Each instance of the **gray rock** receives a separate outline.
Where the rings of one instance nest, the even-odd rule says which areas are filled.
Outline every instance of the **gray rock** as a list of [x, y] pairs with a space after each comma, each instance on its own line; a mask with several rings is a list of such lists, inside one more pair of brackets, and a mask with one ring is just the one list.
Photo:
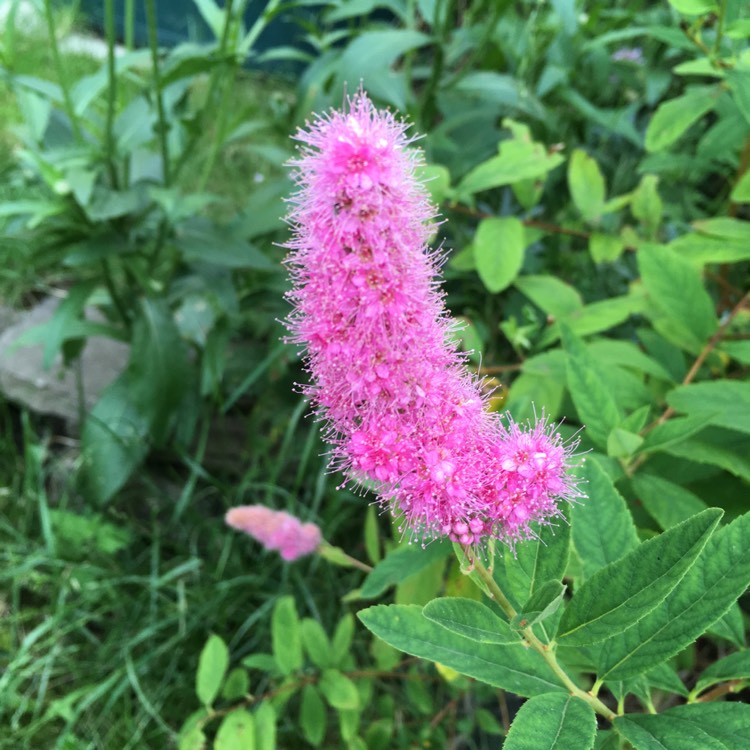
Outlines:
[[[28, 331], [49, 321], [60, 301], [49, 297], [31, 310], [9, 314], [7, 308], [0, 308], [0, 392], [5, 398], [40, 414], [53, 415], [65, 419], [73, 429], [78, 425], [80, 412], [76, 372], [71, 368], [64, 368], [59, 360], [49, 370], [43, 367], [43, 344], [27, 346], [18, 344], [19, 338]], [[74, 367], [80, 367], [86, 412], [95, 404], [104, 388], [126, 368], [130, 348], [121, 342], [101, 337], [91, 337], [87, 342], [79, 361]], [[7, 326], [3, 331], [3, 321]]]

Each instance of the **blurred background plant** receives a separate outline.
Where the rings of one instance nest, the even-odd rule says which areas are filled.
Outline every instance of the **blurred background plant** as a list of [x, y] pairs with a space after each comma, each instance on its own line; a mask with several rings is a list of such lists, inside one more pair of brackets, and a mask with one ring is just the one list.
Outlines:
[[[497, 386], [491, 403], [523, 420], [543, 411], [571, 435], [584, 423], [583, 445], [626, 503], [642, 536], [653, 536], [709, 505], [724, 508], [729, 520], [747, 511], [750, 335], [747, 295], [750, 252], [750, 19], [739, 0], [606, 3], [413, 0], [266, 3], [194, 1], [201, 34], [167, 49], [157, 2], [102, 4], [103, 61], [73, 50], [68, 39], [87, 22], [71, 5], [5, 1], [0, 51], [0, 301], [19, 311], [53, 299], [54, 315], [13, 343], [15, 357], [36, 346], [45, 367], [75, 372], [78, 428], [2, 400], [3, 449], [0, 453], [0, 710], [3, 748], [198, 748], [213, 737], [217, 748], [232, 747], [228, 735], [253, 723], [257, 747], [496, 747], [519, 703], [517, 697], [403, 655], [353, 625], [360, 598], [392, 596], [397, 603], [424, 604], [439, 593], [470, 595], [456, 566], [438, 551], [390, 561], [402, 542], [386, 520], [327, 476], [322, 446], [292, 383], [304, 378], [277, 322], [285, 313], [283, 198], [292, 189], [283, 166], [294, 150], [288, 135], [313, 112], [337, 105], [362, 82], [373, 99], [408, 116], [428, 159], [423, 175], [444, 217], [448, 305], [466, 325], [459, 334], [474, 366]], [[224, 530], [225, 508], [247, 502], [268, 504], [316, 522], [333, 543], [373, 565], [388, 565], [380, 584], [332, 553], [334, 567], [317, 557], [287, 567]], [[735, 604], [708, 636], [683, 651], [671, 666], [690, 687], [706, 664], [745, 645], [745, 613]], [[81, 357], [103, 336], [127, 346], [122, 372], [100, 393], [84, 393]], [[577, 546], [574, 513], [572, 581], [588, 566], [589, 548]], [[661, 682], [635, 691], [643, 705], [660, 700]], [[289, 39], [273, 33], [282, 16]]]

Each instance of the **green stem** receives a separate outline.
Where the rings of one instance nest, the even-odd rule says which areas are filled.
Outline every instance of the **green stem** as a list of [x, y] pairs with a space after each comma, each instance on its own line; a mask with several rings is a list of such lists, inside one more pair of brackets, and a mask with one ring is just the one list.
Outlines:
[[105, 131], [105, 158], [112, 188], [117, 190], [118, 180], [114, 156], [114, 140], [113, 133], [117, 94], [117, 79], [115, 65], [115, 27], [114, 0], [105, 0], [105, 31], [107, 42], [107, 68], [108, 80], [107, 105]]
[[75, 136], [78, 141], [82, 141], [83, 137], [78, 118], [76, 114], [67, 80], [67, 77], [63, 66], [57, 41], [51, 0], [45, 0], [44, 5], [47, 28], [50, 47], [62, 94], [64, 107]]
[[[615, 713], [594, 695], [579, 688], [565, 671], [556, 658], [554, 644], [544, 644], [534, 633], [531, 627], [521, 629], [521, 633], [528, 645], [538, 652], [561, 682], [569, 691], [573, 695], [588, 703], [593, 710], [611, 721], [617, 717]], [[511, 621], [516, 617], [518, 613], [500, 588], [493, 576], [480, 559], [475, 559], [474, 564], [474, 569], [488, 590], [492, 599], [499, 605]]]
[[109, 265], [106, 259], [102, 259], [102, 274], [110, 297], [126, 329], [130, 330], [130, 319], [127, 310], [118, 293], [112, 275]]
[[170, 176], [170, 166], [167, 135], [168, 131], [168, 122], [165, 114], [160, 74], [157, 22], [155, 0], [145, 0], [149, 45], [151, 53], [153, 81], [157, 106], [158, 126], [158, 136], [163, 166], [163, 184], [168, 187], [171, 183]]
[[727, 4], [726, 0], [720, 0], [717, 17], [716, 30], [716, 36], [714, 44], [714, 54], [718, 56], [723, 36], [726, 14]]
[[128, 51], [132, 51], [134, 47], [135, 7], [135, 0], [125, 0], [124, 17], [124, 36], [125, 46]]

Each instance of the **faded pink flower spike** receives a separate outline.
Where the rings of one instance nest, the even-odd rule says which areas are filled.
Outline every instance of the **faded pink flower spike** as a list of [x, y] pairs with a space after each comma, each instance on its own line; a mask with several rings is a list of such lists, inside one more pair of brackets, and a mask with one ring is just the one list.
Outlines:
[[557, 500], [578, 494], [565, 472], [570, 454], [557, 436], [548, 434], [544, 420], [528, 433], [487, 410], [477, 379], [469, 375], [456, 346], [438, 282], [440, 255], [427, 249], [436, 213], [414, 171], [422, 162], [421, 152], [410, 148], [405, 125], [387, 112], [377, 111], [362, 91], [348, 101], [348, 111], [326, 114], [295, 136], [303, 144], [299, 158], [292, 162], [297, 187], [288, 219], [293, 231], [287, 263], [294, 285], [288, 296], [294, 307], [288, 321], [291, 341], [302, 345], [313, 384], [303, 389], [325, 423], [324, 436], [334, 446], [332, 464], [353, 481], [374, 484], [383, 505], [404, 518], [413, 533], [430, 537], [445, 535], [465, 545], [476, 545], [489, 536], [509, 542], [534, 535], [528, 524], [561, 515]]
[[322, 541], [320, 529], [313, 523], [301, 523], [299, 519], [283, 511], [276, 511], [262, 505], [250, 505], [231, 508], [226, 514], [225, 520], [228, 525], [249, 535], [262, 544], [266, 549], [278, 551], [284, 560], [291, 561], [314, 552]]

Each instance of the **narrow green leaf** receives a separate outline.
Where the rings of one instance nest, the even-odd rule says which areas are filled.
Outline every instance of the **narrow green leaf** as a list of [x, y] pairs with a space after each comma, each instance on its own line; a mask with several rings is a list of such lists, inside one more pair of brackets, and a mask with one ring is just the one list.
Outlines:
[[238, 708], [226, 715], [219, 727], [214, 742], [214, 750], [256, 750], [254, 716], [244, 709]]
[[228, 649], [222, 638], [212, 633], [201, 652], [196, 677], [196, 693], [200, 702], [209, 707], [217, 697], [229, 663], [229, 654]]
[[711, 424], [728, 429], [750, 433], [750, 382], [723, 379], [717, 381], [694, 383], [677, 387], [667, 394], [667, 402], [675, 411], [702, 417]]
[[567, 355], [567, 380], [570, 393], [581, 421], [587, 429], [587, 434], [599, 447], [606, 448], [608, 438], [611, 430], [618, 426], [622, 419], [622, 414], [608, 386], [607, 381], [597, 362], [590, 353], [584, 343], [564, 324], [560, 328], [563, 345]]
[[615, 488], [611, 480], [595, 459], [589, 459], [576, 471], [582, 480], [582, 486], [589, 497], [573, 505], [571, 509], [572, 539], [586, 577], [590, 577], [600, 569], [620, 559], [639, 545], [636, 529], [631, 515], [623, 498]]
[[326, 669], [322, 675], [319, 684], [319, 689], [333, 708], [340, 710], [354, 710], [360, 708], [360, 703], [359, 694], [355, 685], [352, 681], [338, 670]]
[[633, 194], [631, 208], [633, 216], [640, 221], [646, 231], [647, 236], [651, 239], [655, 237], [662, 220], [663, 204], [658, 192], [658, 177], [654, 175], [644, 175]]
[[319, 622], [311, 618], [304, 618], [301, 623], [301, 637], [304, 648], [312, 662], [317, 666], [321, 668], [326, 668], [332, 666], [331, 645], [329, 640], [323, 628]]
[[681, 418], [674, 418], [658, 425], [648, 432], [640, 446], [640, 452], [647, 453], [664, 450], [670, 446], [681, 442], [699, 432], [711, 423], [714, 416], [713, 412]]
[[420, 607], [405, 605], [379, 605], [360, 611], [357, 616], [369, 630], [387, 643], [406, 653], [433, 661], [491, 685], [525, 696], [532, 696], [550, 692], [566, 690], [543, 659], [537, 652], [524, 648], [521, 644], [504, 646], [482, 643], [453, 633], [424, 617]]
[[380, 547], [380, 537], [378, 523], [378, 514], [374, 504], [370, 504], [367, 509], [364, 527], [364, 536], [365, 548], [370, 562], [374, 565], [381, 561], [382, 557]]
[[297, 671], [302, 667], [303, 659], [301, 629], [294, 600], [290, 595], [278, 599], [273, 609], [271, 627], [273, 656], [282, 674], [287, 675]]
[[570, 554], [571, 532], [569, 524], [562, 522], [558, 525], [544, 526], [536, 530], [540, 539], [523, 543], [517, 547], [514, 555], [504, 551], [502, 561], [495, 561], [495, 578], [509, 597], [518, 608], [550, 580], [560, 581], [567, 568]]
[[365, 580], [360, 593], [361, 598], [370, 599], [378, 597], [392, 585], [400, 583], [440, 559], [444, 558], [452, 552], [451, 544], [435, 542], [423, 547], [419, 544], [411, 544], [407, 546], [398, 548], [390, 553], [379, 563], [375, 567]]
[[502, 620], [485, 605], [478, 601], [459, 597], [445, 597], [433, 600], [424, 607], [423, 612], [424, 617], [453, 633], [481, 643], [508, 644], [519, 644], [519, 636], [510, 629], [507, 623]]
[[483, 283], [490, 292], [497, 293], [507, 288], [515, 279], [523, 264], [525, 243], [525, 232], [523, 224], [515, 217], [485, 219], [481, 221], [475, 234], [473, 246], [477, 271]]
[[306, 740], [315, 747], [319, 747], [325, 737], [327, 726], [327, 709], [317, 689], [312, 685], [306, 685], [303, 689], [301, 699], [299, 721], [302, 732]]
[[631, 480], [632, 488], [648, 513], [655, 519], [662, 529], [670, 528], [705, 510], [708, 506], [699, 497], [682, 487], [661, 477], [645, 473], [638, 473]]
[[711, 89], [699, 89], [662, 103], [655, 112], [647, 128], [645, 143], [646, 150], [650, 152], [658, 152], [666, 149], [679, 139], [687, 129], [713, 108], [716, 102], [717, 93]]
[[352, 645], [354, 632], [354, 619], [353, 615], [346, 613], [341, 619], [337, 625], [331, 642], [332, 657], [334, 664], [339, 665], [347, 656]]
[[698, 680], [694, 692], [698, 694], [712, 685], [731, 680], [750, 680], [750, 650], [736, 652], [718, 660], [705, 669]]
[[606, 197], [606, 190], [604, 178], [596, 161], [582, 150], [575, 149], [570, 158], [568, 168], [568, 184], [574, 204], [586, 221], [597, 222], [602, 213]]
[[598, 571], [577, 590], [563, 614], [558, 631], [558, 640], [569, 645], [586, 645], [606, 640], [630, 628], [660, 604], [676, 586], [694, 563], [721, 518], [722, 510], [708, 509], [702, 513], [643, 543], [623, 558]]
[[524, 604], [519, 612], [510, 624], [512, 628], [518, 630], [540, 623], [552, 616], [558, 611], [563, 601], [567, 586], [556, 580], [550, 580], [534, 592]]
[[[669, 594], [661, 605], [639, 621], [636, 626], [619, 634], [602, 647], [598, 660], [598, 675], [604, 679], [620, 679], [645, 672], [679, 652], [702, 634], [725, 613], [750, 584], [750, 514], [745, 514], [730, 524], [718, 530], [709, 541], [693, 566]], [[691, 523], [692, 519], [662, 534], [661, 538]], [[713, 511], [708, 510], [693, 518], [699, 518]]]
[[[699, 271], [689, 262], [667, 247], [656, 245], [641, 245], [637, 257], [643, 283], [653, 304], [662, 316], [667, 319], [667, 326], [660, 332], [675, 343], [692, 351], [700, 351], [717, 327], [717, 320], [712, 301], [703, 284]], [[661, 321], [654, 319], [655, 326]]]
[[617, 732], [637, 750], [731, 750], [746, 750], [750, 745], [750, 706], [741, 703], [709, 702], [678, 706], [654, 715], [629, 714], [615, 718], [614, 725]]
[[724, 71], [726, 80], [729, 85], [732, 92], [734, 101], [748, 124], [750, 124], [750, 70], [742, 69], [739, 65]]
[[593, 709], [585, 702], [577, 698], [556, 693], [535, 696], [526, 701], [514, 719], [502, 750], [583, 750], [593, 749], [596, 730], [596, 719]]
[[276, 715], [272, 706], [269, 702], [263, 701], [254, 713], [255, 729], [255, 742], [257, 750], [276, 750], [277, 746], [276, 737]]

